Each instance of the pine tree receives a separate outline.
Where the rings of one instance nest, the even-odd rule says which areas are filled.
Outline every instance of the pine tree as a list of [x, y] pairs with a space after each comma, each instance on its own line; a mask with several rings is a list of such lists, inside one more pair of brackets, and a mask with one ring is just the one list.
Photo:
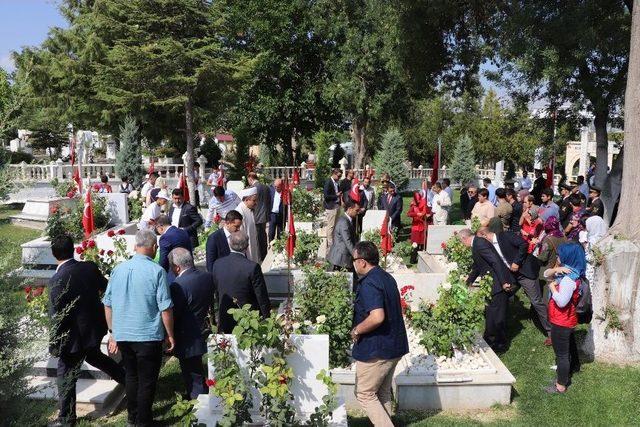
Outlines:
[[329, 161], [329, 148], [333, 139], [331, 134], [325, 131], [321, 131], [316, 133], [313, 137], [316, 149], [315, 152], [315, 184], [316, 188], [323, 188], [324, 183], [329, 176], [331, 169]]
[[142, 158], [138, 131], [139, 129], [134, 118], [127, 116], [124, 121], [124, 125], [120, 127], [120, 150], [117, 155], [115, 168], [116, 174], [120, 177], [126, 176], [135, 188], [141, 184], [145, 174], [142, 164]]
[[391, 176], [391, 180], [395, 183], [398, 191], [405, 187], [409, 179], [409, 171], [405, 163], [408, 159], [408, 155], [403, 136], [397, 128], [389, 128], [382, 136], [382, 140], [380, 149], [376, 154], [374, 158], [374, 167], [376, 172], [376, 176], [382, 176], [382, 174], [387, 173]]
[[451, 176], [454, 182], [458, 182], [464, 185], [465, 184], [476, 179], [475, 160], [475, 153], [472, 140], [468, 135], [463, 135], [459, 140], [455, 148], [451, 169]]
[[332, 167], [335, 168], [339, 168], [340, 166], [340, 161], [346, 154], [345, 150], [341, 147], [340, 141], [336, 141], [335, 147], [333, 151], [332, 160]]

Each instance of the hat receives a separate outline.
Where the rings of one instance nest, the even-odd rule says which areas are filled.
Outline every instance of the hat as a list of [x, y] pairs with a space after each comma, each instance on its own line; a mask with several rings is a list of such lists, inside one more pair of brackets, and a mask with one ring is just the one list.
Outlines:
[[598, 193], [599, 194], [601, 194], [601, 190], [600, 188], [595, 186], [591, 186], [590, 189], [590, 191], [594, 191]]
[[565, 183], [563, 183], [559, 185], [560, 190], [561, 189], [564, 189], [568, 191], [571, 191], [572, 189], [573, 188], [569, 185]]
[[249, 187], [239, 192], [239, 195], [241, 200], [243, 199], [257, 194], [257, 188], [255, 187]]
[[166, 190], [161, 190], [157, 193], [156, 198], [157, 199], [161, 198], [167, 200], [171, 200]]

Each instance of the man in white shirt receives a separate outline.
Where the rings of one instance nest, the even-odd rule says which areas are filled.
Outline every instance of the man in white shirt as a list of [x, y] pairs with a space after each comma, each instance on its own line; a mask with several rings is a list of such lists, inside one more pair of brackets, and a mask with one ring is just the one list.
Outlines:
[[527, 171], [523, 171], [522, 176], [520, 180], [520, 190], [525, 190], [530, 191], [533, 184], [531, 180], [528, 176], [528, 175]]
[[434, 225], [446, 225], [448, 220], [448, 215], [451, 205], [451, 200], [447, 192], [443, 190], [441, 184], [437, 181], [432, 188], [434, 195], [432, 202], [432, 208], [434, 221]]
[[215, 219], [215, 217], [224, 218], [228, 212], [236, 208], [240, 202], [238, 195], [234, 192], [230, 190], [226, 190], [220, 186], [216, 186], [213, 192], [213, 196], [209, 202], [209, 208], [205, 222], [205, 229], [210, 228]]
[[240, 230], [244, 231], [247, 235], [249, 239], [249, 246], [246, 251], [247, 258], [259, 264], [260, 264], [262, 260], [259, 246], [255, 221], [253, 212], [257, 204], [257, 189], [254, 187], [250, 187], [243, 190], [240, 194], [242, 200], [235, 209], [242, 215], [243, 220]]
[[284, 226], [284, 205], [282, 202], [282, 179], [277, 178], [269, 188], [272, 202], [269, 217], [269, 243], [280, 237]]
[[448, 195], [450, 200], [453, 201], [453, 191], [450, 185], [450, 179], [448, 178], [443, 178], [442, 183], [442, 188]]
[[158, 175], [156, 172], [152, 172], [148, 177], [147, 181], [146, 181], [141, 190], [140, 193], [141, 198], [146, 201], [148, 193], [154, 188]]
[[161, 215], [162, 211], [162, 207], [165, 206], [170, 199], [169, 196], [165, 190], [162, 190], [158, 193], [156, 201], [152, 202], [145, 210], [138, 225], [138, 230], [149, 229], [154, 229], [157, 218]]

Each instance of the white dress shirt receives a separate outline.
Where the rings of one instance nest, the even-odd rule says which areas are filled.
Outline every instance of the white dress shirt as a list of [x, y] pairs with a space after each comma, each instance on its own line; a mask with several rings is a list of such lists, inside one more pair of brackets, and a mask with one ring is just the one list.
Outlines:
[[495, 234], [494, 233], [492, 243], [498, 254], [504, 263], [507, 267], [510, 267], [510, 264], [508, 263], [501, 250], [497, 239], [497, 235]]
[[281, 200], [281, 192], [275, 191], [274, 194], [273, 202], [271, 212], [274, 213], [279, 213], [280, 206]]
[[179, 227], [179, 223], [182, 207], [184, 205], [180, 205], [179, 207], [174, 204], [173, 209], [174, 207], [171, 219], [171, 225], [176, 226], [174, 227]]

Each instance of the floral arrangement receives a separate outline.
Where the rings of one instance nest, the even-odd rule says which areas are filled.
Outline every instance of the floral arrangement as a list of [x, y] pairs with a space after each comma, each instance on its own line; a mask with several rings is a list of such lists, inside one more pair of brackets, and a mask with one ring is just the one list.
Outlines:
[[467, 272], [470, 270], [473, 263], [471, 248], [464, 245], [457, 232], [445, 243], [444, 241], [441, 245], [444, 255], [448, 262], [454, 262], [457, 264], [459, 271]]
[[121, 235], [125, 234], [125, 230], [121, 229], [117, 231], [111, 230], [107, 232], [108, 237], [112, 238], [115, 250], [106, 250], [98, 248], [97, 243], [92, 239], [83, 240], [80, 245], [76, 247], [75, 251], [82, 260], [94, 262], [98, 267], [104, 276], [109, 276], [116, 264], [129, 258], [126, 241]]
[[[70, 235], [74, 241], [79, 241], [83, 238], [84, 234], [82, 223], [84, 208], [84, 201], [78, 198], [72, 207], [57, 205], [52, 208], [46, 225], [44, 234], [50, 239], [53, 239], [64, 234]], [[107, 209], [107, 198], [95, 197], [92, 199], [94, 222], [95, 228], [98, 232], [106, 228], [111, 218], [109, 209]]]
[[400, 291], [401, 301], [401, 307], [404, 317], [410, 317], [411, 311], [410, 304], [412, 300], [412, 293], [415, 287], [411, 285], [407, 285], [402, 287]]
[[481, 278], [477, 289], [473, 290], [469, 289], [462, 274], [457, 270], [450, 273], [445, 282], [439, 289], [439, 296], [437, 304], [429, 304], [421, 303], [419, 310], [410, 312], [407, 318], [411, 326], [421, 334], [420, 344], [431, 354], [450, 357], [454, 354], [454, 349], [468, 349], [474, 345], [478, 331], [482, 328], [484, 321], [484, 309], [487, 301], [490, 296], [492, 278], [488, 275]]
[[322, 211], [322, 193], [317, 190], [313, 190], [309, 191], [298, 186], [293, 188], [293, 213], [296, 221], [301, 222], [313, 222], [320, 218]]
[[77, 194], [77, 184], [72, 180], [59, 181], [56, 177], [50, 183], [54, 190], [57, 196], [62, 197], [74, 198]]
[[[316, 262], [316, 260], [321, 241], [320, 237], [315, 233], [309, 233], [304, 231], [296, 232], [296, 242], [293, 260], [297, 266], [301, 266]], [[275, 240], [272, 244], [273, 253], [280, 254], [284, 253], [288, 237], [288, 233], [284, 232], [279, 239]]]

